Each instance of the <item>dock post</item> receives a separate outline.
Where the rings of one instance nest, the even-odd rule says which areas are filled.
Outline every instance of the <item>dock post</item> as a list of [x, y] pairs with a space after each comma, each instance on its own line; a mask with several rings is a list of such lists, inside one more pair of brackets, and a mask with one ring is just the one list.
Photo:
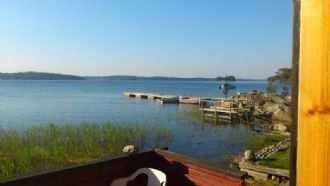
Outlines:
[[215, 110], [216, 124], [220, 123], [219, 122], [219, 113], [217, 112], [217, 108], [215, 106]]

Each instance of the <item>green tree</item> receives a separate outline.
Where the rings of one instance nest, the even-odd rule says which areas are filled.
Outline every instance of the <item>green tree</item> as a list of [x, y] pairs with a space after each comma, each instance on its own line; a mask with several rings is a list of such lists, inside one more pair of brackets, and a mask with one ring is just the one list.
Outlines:
[[281, 96], [285, 97], [289, 95], [289, 88], [286, 86], [284, 86], [282, 87]]
[[275, 94], [277, 91], [277, 90], [276, 86], [272, 85], [274, 84], [270, 82], [269, 81], [266, 87], [266, 92], [270, 94], [271, 95]]
[[266, 79], [269, 81], [274, 82], [286, 83], [290, 83], [291, 81], [291, 68], [281, 68], [276, 72], [274, 73], [277, 75], [273, 76], [270, 77]]

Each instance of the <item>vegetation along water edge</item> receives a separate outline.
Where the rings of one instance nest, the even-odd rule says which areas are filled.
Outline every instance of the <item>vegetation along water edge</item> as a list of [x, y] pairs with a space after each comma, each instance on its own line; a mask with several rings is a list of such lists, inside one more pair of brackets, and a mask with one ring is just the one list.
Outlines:
[[21, 130], [0, 127], [0, 179], [4, 179], [17, 176], [41, 172], [46, 170], [50, 170], [92, 161], [100, 159], [115, 157], [123, 155], [122, 148], [128, 144], [132, 144], [136, 146], [141, 150], [168, 145], [171, 141], [171, 134], [168, 129], [161, 127], [156, 128], [152, 132], [142, 125], [132, 125], [128, 124], [123, 126], [117, 126], [109, 122], [108, 123], [98, 124], [87, 123], [79, 125], [61, 125], [51, 124], [40, 126], [36, 126]]

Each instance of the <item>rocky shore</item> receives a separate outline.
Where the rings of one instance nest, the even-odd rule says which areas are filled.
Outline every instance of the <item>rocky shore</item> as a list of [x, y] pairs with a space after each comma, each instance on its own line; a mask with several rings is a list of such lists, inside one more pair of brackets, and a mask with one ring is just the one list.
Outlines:
[[[256, 91], [248, 93], [235, 95], [226, 100], [240, 108], [250, 108], [255, 118], [267, 121], [267, 127], [265, 127], [266, 131], [273, 135], [286, 136], [290, 136], [290, 130], [292, 121], [291, 110], [291, 96], [280, 96]], [[236, 164], [240, 170], [248, 173], [253, 183], [256, 181], [269, 182], [269, 184], [280, 185], [287, 185], [289, 178], [289, 170], [284, 169], [272, 168], [258, 163], [269, 158], [277, 152], [282, 151], [282, 152], [287, 151], [290, 147], [290, 137], [286, 137], [283, 141], [264, 147], [255, 152], [247, 149], [243, 154], [236, 159]]]
[[249, 108], [253, 110], [255, 116], [260, 116], [261, 118], [268, 119], [272, 121], [284, 122], [284, 123], [288, 124], [292, 122], [291, 111], [291, 96], [284, 96], [286, 97], [281, 96], [268, 94], [269, 93], [259, 92], [255, 91], [255, 92], [246, 93], [242, 94], [243, 93], [238, 93], [238, 94], [229, 98], [228, 101], [236, 104], [238, 107]]

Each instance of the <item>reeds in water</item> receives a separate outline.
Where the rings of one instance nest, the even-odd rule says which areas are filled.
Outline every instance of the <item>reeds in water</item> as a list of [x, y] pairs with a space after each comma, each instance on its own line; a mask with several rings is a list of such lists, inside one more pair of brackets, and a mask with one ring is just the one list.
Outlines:
[[110, 123], [98, 124], [89, 124], [85, 123], [77, 126], [73, 125], [62, 125], [50, 124], [42, 126], [33, 127], [22, 130], [12, 129], [5, 129], [0, 127], [0, 179], [4, 179], [15, 176], [34, 173], [46, 170], [54, 169], [100, 159], [109, 158], [123, 155], [122, 148], [126, 145], [131, 144], [135, 145], [142, 150], [162, 145], [167, 146], [171, 141], [170, 130], [160, 127], [153, 131], [148, 131], [147, 127], [140, 125], [131, 125], [117, 126]]

